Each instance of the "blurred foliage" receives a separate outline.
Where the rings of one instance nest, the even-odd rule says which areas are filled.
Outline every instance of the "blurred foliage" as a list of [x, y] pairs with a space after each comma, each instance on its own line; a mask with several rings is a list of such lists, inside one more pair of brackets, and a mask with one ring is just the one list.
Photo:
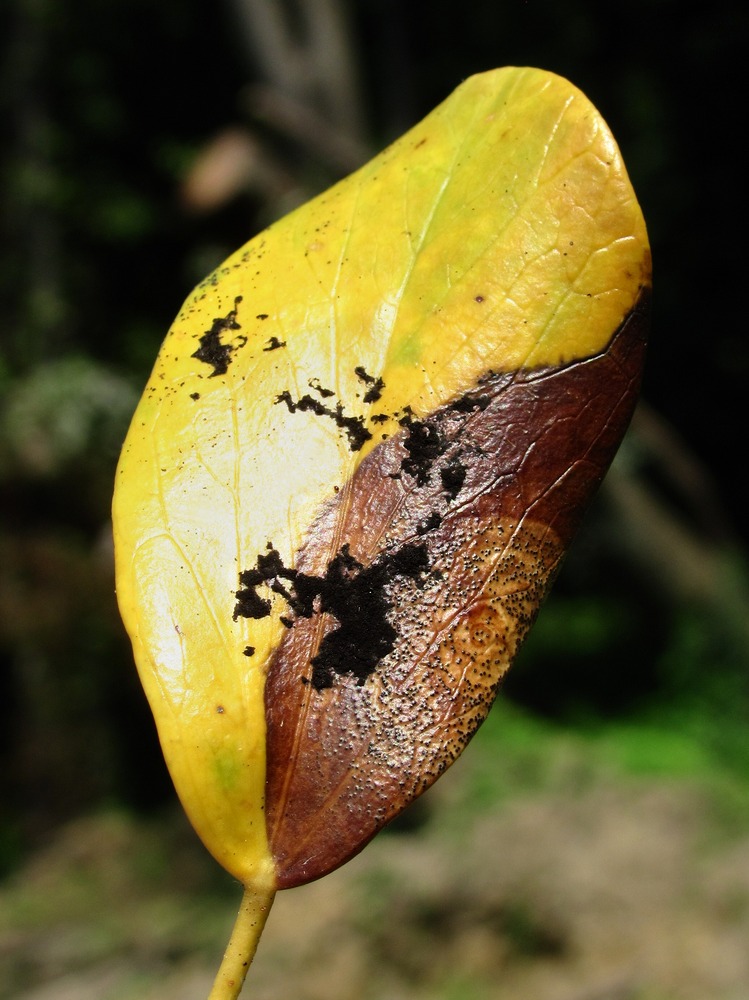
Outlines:
[[19, 476], [56, 478], [73, 465], [112, 460], [116, 455], [130, 416], [137, 402], [137, 394], [129, 382], [86, 357], [69, 356], [33, 367], [27, 375], [19, 377], [9, 388], [5, 399], [0, 430], [0, 474], [5, 478]]
[[105, 801], [149, 808], [172, 793], [116, 612], [112, 584], [109, 500], [118, 444], [164, 333], [192, 285], [225, 256], [274, 218], [340, 176], [419, 118], [471, 73], [503, 64], [536, 64], [569, 76], [601, 107], [619, 140], [650, 226], [655, 258], [656, 301], [645, 396], [652, 417], [638, 422], [505, 689], [508, 697], [541, 715], [581, 727], [647, 719], [637, 731], [645, 748], [657, 726], [680, 729], [749, 776], [746, 531], [747, 485], [736, 451], [749, 358], [742, 326], [742, 162], [731, 145], [743, 117], [738, 79], [748, 35], [749, 8], [726, 0], [689, 10], [675, 0], [633, 0], [625, 9], [585, 0], [518, 2], [425, 0], [263, 4], [257, 0], [229, 0], [210, 6], [193, 2], [7, 0], [0, 10], [0, 110], [9, 127], [0, 154], [0, 666], [0, 870], [11, 866], [22, 847], [73, 815]]

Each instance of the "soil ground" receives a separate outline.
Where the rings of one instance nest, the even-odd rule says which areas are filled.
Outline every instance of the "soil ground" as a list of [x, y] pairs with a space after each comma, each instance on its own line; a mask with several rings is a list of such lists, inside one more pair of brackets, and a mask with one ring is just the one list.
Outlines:
[[[465, 755], [396, 828], [383, 833], [348, 865], [319, 882], [278, 894], [243, 995], [254, 1000], [659, 1000], [749, 1000], [749, 829], [743, 809], [703, 777], [637, 777], [593, 759], [589, 748], [573, 740], [555, 744], [540, 779], [535, 756], [512, 755], [508, 767], [517, 769], [517, 786], [499, 795], [489, 779], [503, 764], [491, 757], [492, 743]], [[239, 902], [240, 888], [218, 871], [177, 812], [145, 823], [115, 812], [84, 818], [67, 827], [0, 888], [0, 999], [42, 1000], [205, 1000]]]

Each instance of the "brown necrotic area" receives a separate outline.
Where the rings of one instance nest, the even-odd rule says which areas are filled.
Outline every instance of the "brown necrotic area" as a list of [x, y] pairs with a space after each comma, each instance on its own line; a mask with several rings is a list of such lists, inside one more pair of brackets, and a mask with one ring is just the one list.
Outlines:
[[[277, 577], [262, 576], [269, 588], [284, 573], [290, 625], [269, 665], [266, 687], [267, 753], [266, 807], [269, 838], [281, 887], [307, 882], [342, 864], [439, 776], [464, 748], [490, 708], [501, 679], [530, 626], [584, 510], [604, 474], [632, 414], [643, 356], [646, 318], [643, 301], [624, 322], [603, 354], [558, 368], [487, 374], [475, 388], [421, 419], [406, 412], [398, 432], [368, 454], [351, 479], [321, 510], [291, 571], [277, 566]], [[367, 644], [361, 639], [370, 624], [380, 641]], [[300, 581], [310, 588], [306, 606], [300, 601]], [[342, 582], [335, 601], [325, 588]]]

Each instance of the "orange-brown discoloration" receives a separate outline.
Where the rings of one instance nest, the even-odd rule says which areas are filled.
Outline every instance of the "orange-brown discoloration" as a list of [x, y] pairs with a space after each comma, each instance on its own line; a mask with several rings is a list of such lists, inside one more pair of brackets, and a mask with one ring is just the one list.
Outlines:
[[351, 674], [341, 674], [331, 688], [319, 690], [301, 681], [299, 646], [314, 651], [314, 623], [308, 620], [286, 640], [291, 670], [286, 673], [286, 697], [275, 702], [279, 708], [297, 707], [300, 730], [288, 729], [271, 709], [273, 740], [269, 748], [268, 824], [281, 887], [315, 878], [343, 861], [438, 777], [464, 748], [490, 708], [500, 680], [530, 624], [563, 550], [543, 526], [500, 525], [464, 516], [449, 536], [438, 541], [434, 575], [423, 582], [395, 581], [391, 594], [399, 630], [394, 647], [363, 685]]
[[[602, 355], [555, 369], [489, 374], [477, 387], [420, 422], [404, 416], [400, 433], [368, 454], [349, 483], [323, 508], [298, 558], [296, 572], [320, 583], [320, 602], [314, 613], [296, 617], [272, 660], [266, 685], [268, 832], [281, 888], [315, 879], [348, 859], [410, 801], [424, 791], [460, 753], [489, 710], [501, 678], [522, 642], [576, 527], [619, 442], [633, 409], [644, 347], [645, 312], [641, 304], [623, 324]], [[355, 627], [330, 613], [322, 580], [343, 554], [348, 578], [367, 573], [373, 584], [356, 590]], [[353, 636], [339, 662], [327, 655], [325, 675], [316, 666], [333, 632], [348, 628]]]

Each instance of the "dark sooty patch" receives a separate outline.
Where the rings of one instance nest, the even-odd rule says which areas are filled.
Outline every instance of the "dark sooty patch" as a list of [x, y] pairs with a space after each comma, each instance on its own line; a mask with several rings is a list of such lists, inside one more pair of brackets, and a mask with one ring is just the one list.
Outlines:
[[436, 421], [414, 419], [410, 414], [401, 419], [400, 423], [407, 431], [404, 446], [409, 455], [402, 461], [401, 469], [412, 477], [420, 487], [424, 485], [429, 481], [431, 469], [434, 463], [444, 452], [447, 446], [444, 434]]
[[276, 336], [272, 336], [267, 342], [267, 346], [262, 349], [265, 352], [270, 352], [282, 348], [286, 346], [286, 341], [280, 341]]
[[308, 380], [308, 385], [323, 398], [329, 398], [335, 395], [334, 391], [328, 388], [323, 387], [319, 379], [313, 378]]
[[[422, 420], [414, 417], [410, 407], [406, 407], [399, 422], [406, 432], [404, 447], [408, 455], [401, 463], [401, 470], [413, 478], [418, 486], [425, 486], [430, 480], [433, 467], [455, 442], [455, 432], [448, 436], [440, 424], [454, 414], [466, 416], [476, 411], [485, 411], [492, 400], [488, 393], [467, 393], [454, 400], [434, 416]], [[462, 487], [466, 474], [466, 468], [455, 458], [440, 470], [444, 491], [453, 500]]]
[[365, 426], [363, 418], [359, 416], [346, 416], [343, 411], [343, 406], [339, 401], [334, 408], [325, 405], [319, 400], [308, 394], [295, 401], [287, 389], [276, 397], [275, 403], [285, 403], [292, 414], [298, 411], [309, 412], [332, 419], [339, 428], [345, 431], [351, 451], [359, 451], [367, 440], [371, 439], [372, 434]]
[[210, 377], [226, 374], [231, 359], [231, 354], [235, 348], [230, 344], [222, 343], [221, 336], [226, 332], [240, 329], [241, 325], [237, 321], [238, 304], [242, 301], [242, 296], [237, 296], [234, 301], [234, 308], [224, 317], [215, 318], [210, 329], [201, 336], [199, 342], [200, 346], [191, 356], [213, 368]]
[[[407, 578], [420, 582], [429, 568], [426, 544], [405, 544], [396, 550], [384, 553], [366, 568], [352, 556], [347, 544], [343, 545], [337, 555], [329, 562], [324, 577], [307, 574], [284, 567], [278, 552], [271, 547], [267, 553], [259, 555], [255, 568], [241, 572], [233, 617], [261, 618], [270, 614], [271, 601], [258, 595], [257, 588], [263, 586], [282, 596], [295, 616], [309, 618], [316, 614], [329, 614], [339, 624], [325, 634], [318, 651], [311, 661], [312, 676], [304, 679], [319, 691], [333, 686], [335, 675], [353, 675], [360, 686], [373, 673], [378, 663], [392, 651], [398, 633], [389, 620], [392, 604], [387, 590], [397, 578]], [[283, 624], [291, 628], [295, 619], [282, 615]]]
[[364, 403], [375, 402], [381, 398], [382, 391], [385, 387], [384, 380], [380, 377], [375, 378], [367, 373], [363, 366], [357, 366], [354, 370], [356, 375], [368, 388], [363, 398]]
[[422, 535], [427, 534], [431, 531], [435, 530], [440, 526], [442, 519], [441, 515], [436, 511], [432, 511], [426, 519], [418, 525], [416, 529], [418, 535]]
[[444, 491], [450, 499], [455, 499], [460, 491], [465, 480], [467, 471], [466, 468], [457, 458], [451, 462], [440, 470], [440, 475]]

